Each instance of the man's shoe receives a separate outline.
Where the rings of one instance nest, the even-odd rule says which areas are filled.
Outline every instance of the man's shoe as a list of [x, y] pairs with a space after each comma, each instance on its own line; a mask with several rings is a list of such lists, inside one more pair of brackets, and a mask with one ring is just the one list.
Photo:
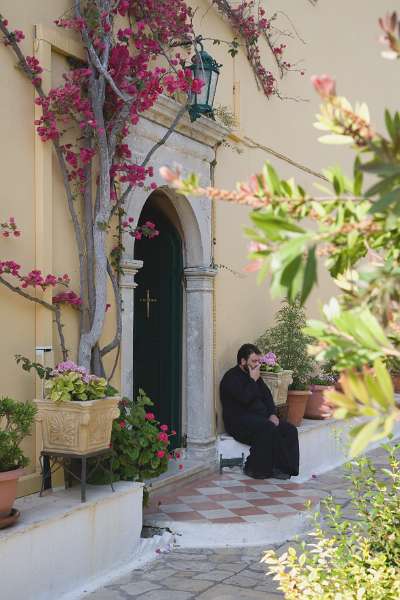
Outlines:
[[256, 479], [266, 479], [266, 476], [262, 474], [253, 472], [253, 471], [245, 467], [244, 467], [243, 471], [245, 475], [251, 478]]
[[273, 469], [272, 474], [272, 478], [280, 479], [281, 480], [287, 480], [291, 478], [291, 475], [285, 473], [279, 469]]

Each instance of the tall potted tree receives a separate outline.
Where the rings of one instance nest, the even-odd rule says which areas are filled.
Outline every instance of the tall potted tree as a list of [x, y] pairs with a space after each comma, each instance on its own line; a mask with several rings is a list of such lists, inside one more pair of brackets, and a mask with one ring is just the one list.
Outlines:
[[312, 341], [310, 337], [305, 335], [302, 330], [306, 325], [306, 317], [304, 309], [297, 300], [292, 303], [284, 301], [275, 318], [276, 325], [269, 329], [263, 337], [269, 348], [277, 357], [279, 363], [283, 369], [292, 371], [292, 382], [289, 386], [287, 402], [287, 420], [297, 427], [301, 424], [310, 392], [309, 387], [310, 378], [315, 366], [313, 359], [308, 355], [307, 348]]
[[18, 478], [22, 475], [24, 467], [28, 464], [28, 460], [24, 455], [20, 447], [22, 440], [29, 435], [34, 419], [36, 412], [36, 408], [33, 403], [21, 403], [7, 397], [0, 398], [0, 529], [9, 526], [19, 517], [19, 512], [12, 509], [16, 496]]

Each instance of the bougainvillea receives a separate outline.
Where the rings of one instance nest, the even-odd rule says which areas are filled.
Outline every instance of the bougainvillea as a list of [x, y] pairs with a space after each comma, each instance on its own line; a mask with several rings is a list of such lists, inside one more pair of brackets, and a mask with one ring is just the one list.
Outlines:
[[[273, 62], [275, 62], [281, 76], [289, 70], [297, 70], [304, 76], [304, 69], [298, 69], [284, 58], [284, 53], [286, 49], [286, 44], [279, 41], [279, 37], [275, 34], [273, 23], [276, 18], [275, 14], [268, 18], [265, 10], [256, 0], [242, 0], [234, 6], [227, 0], [212, 0], [213, 4], [222, 15], [226, 18], [237, 35], [240, 42], [244, 45], [248, 61], [252, 68], [257, 84], [266, 96], [279, 95], [277, 80], [271, 69], [265, 65], [265, 59], [259, 43], [264, 40], [271, 51]], [[233, 56], [237, 52], [240, 44], [237, 40], [230, 51]]]
[[[193, 29], [194, 11], [182, 0], [71, 0], [71, 9], [55, 20], [55, 26], [75, 33], [80, 38], [84, 53], [84, 60], [73, 57], [61, 83], [45, 92], [41, 82], [45, 75], [37, 57], [24, 52], [24, 33], [10, 24], [0, 14], [0, 29], [4, 45], [13, 52], [21, 71], [35, 88], [35, 102], [42, 112], [35, 121], [36, 131], [42, 141], [53, 145], [64, 184], [66, 199], [74, 231], [79, 268], [79, 290], [56, 290], [52, 305], [35, 296], [35, 300], [59, 314], [60, 305], [69, 304], [80, 311], [78, 362], [98, 375], [104, 375], [103, 359], [106, 354], [119, 348], [122, 324], [119, 284], [120, 262], [127, 236], [151, 238], [158, 234], [156, 224], [132, 224], [126, 212], [127, 201], [133, 188], [156, 189], [150, 160], [158, 147], [167, 140], [188, 108], [191, 93], [200, 91], [203, 84], [187, 66], [199, 40]], [[233, 55], [243, 45], [259, 86], [267, 96], [278, 93], [275, 79], [262, 62], [259, 41], [265, 40], [281, 72], [293, 68], [283, 57], [285, 46], [275, 38], [271, 24], [275, 16], [267, 18], [263, 9], [253, 1], [242, 1], [234, 8], [226, 1], [214, 0], [215, 7], [227, 16], [238, 40], [230, 43], [229, 50]], [[131, 133], [143, 113], [154, 106], [161, 93], [185, 98], [176, 118], [164, 137], [153, 146], [144, 158], [135, 155]], [[24, 275], [12, 264], [6, 275], [18, 278], [18, 291], [31, 287], [43, 290], [65, 282], [51, 276], [45, 276], [37, 269]], [[116, 317], [114, 338], [105, 346], [99, 347], [107, 309], [110, 305], [107, 297], [108, 279], [113, 291]], [[19, 231], [11, 221], [0, 225], [0, 235], [18, 237]], [[108, 235], [115, 236], [109, 251]], [[66, 350], [63, 339], [61, 343], [65, 356]]]

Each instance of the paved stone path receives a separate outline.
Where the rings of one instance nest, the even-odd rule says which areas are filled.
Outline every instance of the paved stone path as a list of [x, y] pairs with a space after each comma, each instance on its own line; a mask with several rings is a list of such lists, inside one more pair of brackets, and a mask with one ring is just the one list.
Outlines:
[[[160, 555], [155, 561], [140, 569], [135, 570], [93, 593], [84, 596], [91, 600], [126, 600], [139, 598], [145, 600], [277, 600], [283, 597], [272, 578], [266, 575], [266, 567], [259, 562], [266, 547], [247, 547], [241, 548], [207, 549], [176, 549], [169, 553]], [[342, 468], [313, 479], [313, 487], [322, 495], [332, 494], [337, 502], [342, 505], [344, 518], [357, 518], [351, 510]], [[381, 467], [386, 463], [382, 459], [385, 453], [381, 450], [375, 450], [370, 455], [376, 465]], [[293, 541], [273, 547], [282, 553]]]

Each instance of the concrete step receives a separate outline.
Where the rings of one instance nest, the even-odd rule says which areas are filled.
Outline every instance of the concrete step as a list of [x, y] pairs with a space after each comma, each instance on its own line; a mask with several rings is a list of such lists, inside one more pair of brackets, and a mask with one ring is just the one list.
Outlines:
[[[156, 478], [150, 479], [145, 482], [145, 486], [149, 488], [150, 493], [161, 492], [168, 492], [178, 486], [183, 486], [199, 478], [203, 477], [209, 473], [215, 472], [217, 468], [216, 463], [217, 462], [206, 464], [186, 458], [181, 459], [183, 460], [174, 461], [176, 460], [171, 460], [168, 466], [168, 471]], [[178, 467], [182, 464], [182, 468]]]
[[36, 494], [18, 499], [14, 504], [21, 514], [18, 524], [0, 531], [1, 596], [5, 600], [37, 599], [44, 600], [59, 600], [80, 595], [82, 591], [107, 573], [120, 569], [140, 551], [140, 535], [142, 527], [142, 500], [143, 484], [128, 482], [116, 482], [114, 494], [109, 486], [87, 486], [87, 502], [81, 504], [79, 486], [68, 490], [60, 489], [41, 497]]
[[[331, 470], [345, 463], [348, 459], [348, 451], [350, 440], [349, 431], [363, 420], [358, 418], [345, 421], [332, 419], [324, 420], [318, 420], [304, 419], [298, 430], [300, 451], [300, 472], [298, 477], [293, 477], [290, 481], [301, 482], [306, 481], [314, 475], [318, 475]], [[239, 443], [227, 434], [221, 434], [218, 441], [218, 454], [226, 458], [238, 458], [244, 453], [246, 459], [249, 453], [249, 446]], [[400, 423], [397, 423], [394, 430], [394, 439], [400, 437]], [[375, 448], [385, 441], [381, 440], [369, 446], [368, 450]]]

